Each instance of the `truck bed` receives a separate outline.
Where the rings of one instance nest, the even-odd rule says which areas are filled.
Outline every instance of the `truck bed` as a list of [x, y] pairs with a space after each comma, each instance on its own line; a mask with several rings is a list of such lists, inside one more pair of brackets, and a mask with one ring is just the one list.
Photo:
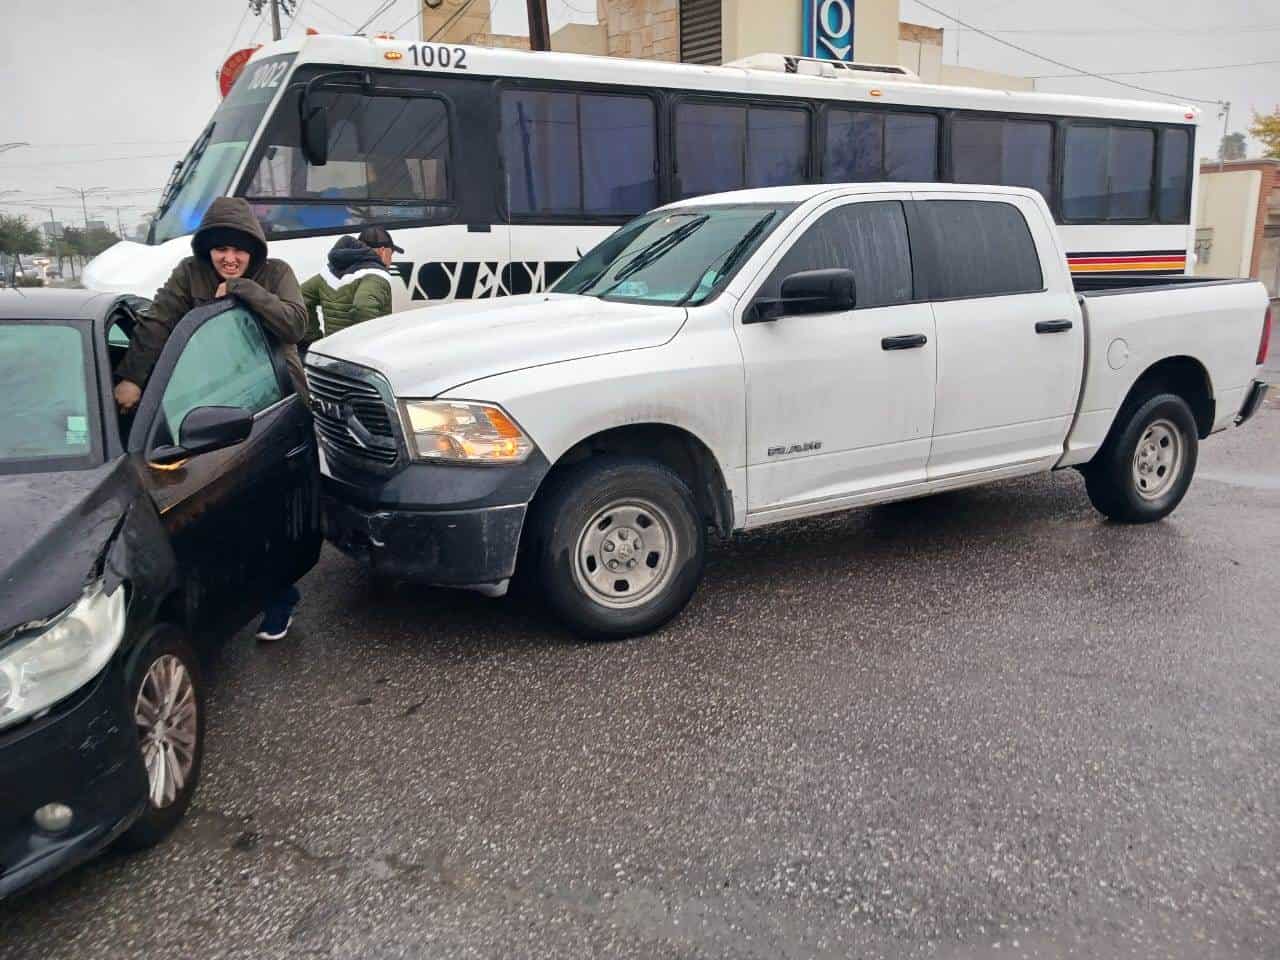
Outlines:
[[1135, 276], [1085, 275], [1072, 277], [1073, 288], [1078, 294], [1094, 297], [1104, 295], [1162, 289], [1180, 289], [1188, 287], [1249, 283], [1256, 282], [1247, 278], [1217, 278], [1175, 274], [1170, 275]]

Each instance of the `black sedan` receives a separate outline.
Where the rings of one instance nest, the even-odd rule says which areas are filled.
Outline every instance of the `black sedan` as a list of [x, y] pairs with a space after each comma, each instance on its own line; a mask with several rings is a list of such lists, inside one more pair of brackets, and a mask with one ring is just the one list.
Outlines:
[[205, 717], [200, 661], [193, 651], [253, 616], [265, 600], [314, 566], [320, 547], [316, 450], [309, 413], [293, 391], [283, 357], [252, 313], [231, 299], [194, 310], [175, 328], [133, 414], [120, 418], [112, 402], [112, 369], [125, 351], [141, 300], [85, 291], [0, 292], [0, 496], [0, 898], [72, 866], [115, 841], [134, 849], [158, 842], [182, 817], [199, 779]]

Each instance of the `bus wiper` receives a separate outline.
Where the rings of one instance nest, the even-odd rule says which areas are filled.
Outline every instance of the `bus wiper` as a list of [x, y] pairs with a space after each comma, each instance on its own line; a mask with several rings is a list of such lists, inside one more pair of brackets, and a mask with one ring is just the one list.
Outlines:
[[176, 165], [159, 203], [154, 219], [159, 219], [170, 207], [191, 175], [211, 139], [216, 123], [211, 122], [205, 129], [192, 147], [185, 159]]
[[614, 277], [614, 282], [596, 295], [602, 299], [636, 273], [655, 262], [697, 230], [709, 219], [709, 215], [704, 214], [696, 217], [680, 227], [659, 238], [640, 250]]
[[[735, 266], [737, 262], [752, 246], [776, 215], [776, 211], [770, 211], [759, 219], [723, 256], [721, 264], [713, 273], [710, 286], [712, 287]], [[683, 305], [691, 299], [703, 284], [706, 274], [704, 273], [695, 282], [686, 294], [676, 304]]]

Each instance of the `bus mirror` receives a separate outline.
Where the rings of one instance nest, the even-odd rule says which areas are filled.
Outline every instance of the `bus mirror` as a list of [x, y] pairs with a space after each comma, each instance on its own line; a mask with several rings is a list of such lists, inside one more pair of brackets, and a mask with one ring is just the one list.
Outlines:
[[328, 131], [327, 108], [322, 105], [310, 106], [304, 96], [302, 111], [301, 145], [303, 153], [308, 163], [314, 166], [324, 166], [328, 161]]

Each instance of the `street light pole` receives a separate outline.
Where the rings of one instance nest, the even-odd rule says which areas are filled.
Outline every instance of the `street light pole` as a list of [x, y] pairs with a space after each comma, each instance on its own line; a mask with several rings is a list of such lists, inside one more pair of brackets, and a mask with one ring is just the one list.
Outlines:
[[57, 189], [79, 196], [82, 202], [82, 210], [84, 218], [84, 225], [87, 232], [88, 228], [87, 196], [91, 195], [95, 195], [106, 190], [106, 187], [78, 188], [62, 186], [58, 186]]

